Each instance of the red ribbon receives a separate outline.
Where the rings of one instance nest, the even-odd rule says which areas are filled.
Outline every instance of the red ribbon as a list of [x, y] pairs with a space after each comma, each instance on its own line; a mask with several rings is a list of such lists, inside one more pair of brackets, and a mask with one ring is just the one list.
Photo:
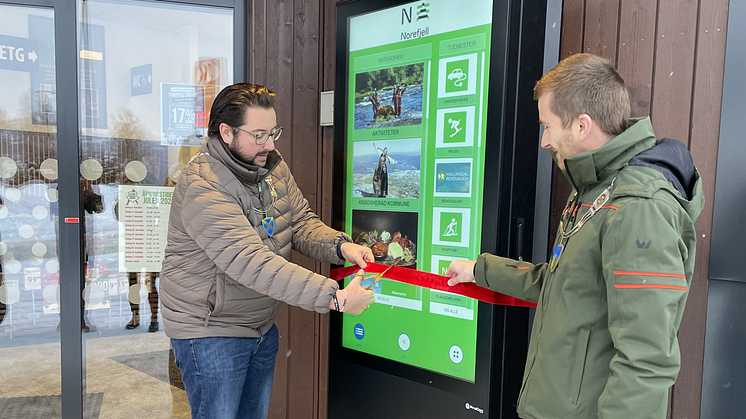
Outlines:
[[[448, 292], [472, 298], [492, 304], [525, 307], [536, 307], [536, 304], [525, 301], [478, 286], [476, 283], [463, 283], [453, 286], [447, 286], [448, 277], [406, 268], [397, 267], [393, 267], [385, 274], [385, 278], [405, 283], [440, 291]], [[357, 265], [342, 268], [332, 269], [330, 273], [331, 278], [338, 281], [344, 278], [354, 274], [360, 269]], [[387, 265], [372, 263], [367, 263], [366, 273], [380, 273], [390, 267]]]

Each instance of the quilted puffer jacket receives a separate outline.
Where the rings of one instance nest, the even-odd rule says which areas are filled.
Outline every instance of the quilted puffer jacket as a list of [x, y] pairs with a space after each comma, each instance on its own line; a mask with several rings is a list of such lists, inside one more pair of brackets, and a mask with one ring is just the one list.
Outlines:
[[338, 264], [344, 263], [338, 256], [338, 247], [342, 241], [351, 241], [348, 236], [326, 226], [310, 208], [279, 152], [271, 151], [265, 167], [251, 166], [236, 159], [220, 139], [208, 139], [184, 170], [175, 188], [169, 220], [168, 239], [160, 280], [163, 323], [167, 337], [178, 339], [209, 337], [258, 337], [267, 332], [272, 325], [282, 302], [323, 313], [329, 311], [328, 306], [338, 287], [336, 282], [288, 261], [292, 248], [316, 260]]

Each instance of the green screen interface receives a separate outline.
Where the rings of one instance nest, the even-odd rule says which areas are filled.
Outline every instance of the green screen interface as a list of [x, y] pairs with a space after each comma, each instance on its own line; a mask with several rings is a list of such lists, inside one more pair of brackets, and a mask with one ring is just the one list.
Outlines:
[[[346, 197], [346, 230], [355, 242], [371, 248], [378, 263], [436, 273], [443, 275], [451, 261], [461, 258], [476, 259], [480, 249], [482, 214], [482, 198], [492, 11], [492, 0], [472, 0], [465, 8], [463, 3], [445, 0], [411, 3], [354, 17], [349, 20], [349, 75], [346, 144], [347, 158]], [[374, 288], [377, 302], [359, 316], [343, 314], [343, 347], [474, 382], [475, 375], [478, 301], [451, 293], [431, 290], [383, 278]]]

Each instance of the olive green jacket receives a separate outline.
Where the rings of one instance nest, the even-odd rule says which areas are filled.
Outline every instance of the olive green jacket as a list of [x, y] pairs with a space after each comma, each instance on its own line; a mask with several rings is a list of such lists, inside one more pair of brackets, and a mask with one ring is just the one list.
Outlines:
[[704, 204], [701, 181], [686, 149], [678, 142], [677, 157], [688, 159], [688, 167], [673, 167], [673, 173], [688, 172], [692, 175], [680, 182], [689, 186], [686, 199], [658, 169], [660, 161], [630, 163], [636, 155], [655, 154], [656, 141], [649, 118], [631, 121], [631, 126], [598, 149], [566, 158], [566, 173], [578, 194], [580, 204], [574, 223], [569, 208], [563, 218], [567, 233], [581, 220], [601, 194], [614, 181], [610, 197], [574, 235], [564, 240], [559, 231], [555, 246], [565, 244], [554, 271], [549, 263], [535, 265], [486, 254], [479, 256], [475, 270], [476, 281], [479, 285], [519, 298], [538, 303], [517, 410], [520, 417], [528, 419], [662, 419], [666, 417], [668, 389], [674, 384], [681, 365], [677, 335], [693, 273], [696, 244], [694, 223]]

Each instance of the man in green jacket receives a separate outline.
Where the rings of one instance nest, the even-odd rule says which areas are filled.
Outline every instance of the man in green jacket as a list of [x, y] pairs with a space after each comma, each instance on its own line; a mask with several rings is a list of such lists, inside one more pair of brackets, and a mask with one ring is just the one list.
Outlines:
[[574, 187], [561, 220], [550, 263], [534, 264], [486, 254], [480, 255], [477, 261], [453, 261], [448, 271], [449, 285], [476, 280], [478, 285], [538, 304], [517, 409], [519, 416], [526, 419], [580, 418], [585, 419], [665, 419], [668, 390], [675, 382], [681, 363], [677, 335], [693, 273], [696, 244], [694, 223], [703, 206], [701, 179], [684, 144], [674, 140], [656, 141], [649, 118], [629, 120], [630, 110], [628, 93], [621, 77], [606, 60], [586, 53], [567, 57], [537, 83], [534, 90], [544, 131], [542, 141]]

